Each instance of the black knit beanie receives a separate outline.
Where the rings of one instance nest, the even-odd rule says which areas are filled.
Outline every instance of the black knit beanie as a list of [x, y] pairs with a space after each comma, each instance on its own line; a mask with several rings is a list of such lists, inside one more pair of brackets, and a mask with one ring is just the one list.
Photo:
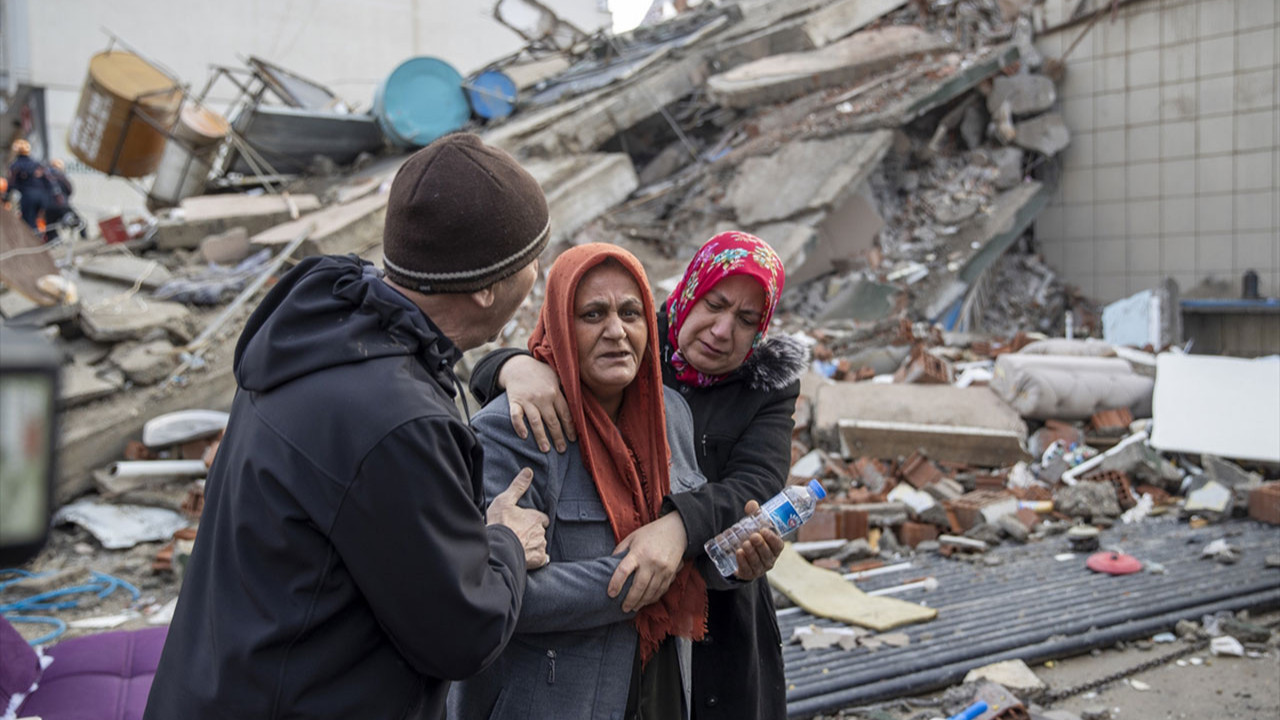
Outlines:
[[549, 234], [549, 209], [540, 184], [506, 152], [486, 144], [475, 134], [457, 133], [442, 137], [415, 153], [400, 169], [391, 186], [383, 237], [384, 265], [388, 277], [401, 286], [425, 293], [459, 293], [481, 290], [513, 274], [535, 259], [547, 245]]

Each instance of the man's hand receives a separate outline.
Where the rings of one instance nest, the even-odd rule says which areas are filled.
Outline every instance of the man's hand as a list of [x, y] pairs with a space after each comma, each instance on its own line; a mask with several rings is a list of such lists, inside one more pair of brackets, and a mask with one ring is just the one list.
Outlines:
[[526, 439], [531, 429], [539, 449], [544, 453], [550, 450], [549, 436], [557, 451], [563, 453], [567, 447], [566, 441], [576, 441], [576, 434], [569, 408], [560, 388], [558, 376], [551, 367], [528, 356], [518, 355], [506, 361], [499, 372], [498, 383], [507, 393], [513, 430], [522, 439]]
[[533, 472], [528, 468], [523, 468], [515, 477], [509, 487], [497, 496], [486, 511], [486, 520], [489, 525], [500, 524], [512, 529], [520, 540], [525, 553], [527, 570], [533, 570], [546, 565], [549, 561], [546, 543], [545, 528], [549, 526], [549, 518], [543, 513], [534, 509], [519, 507], [517, 502], [529, 488], [533, 478]]
[[614, 550], [614, 554], [624, 551], [628, 551], [613, 574], [607, 590], [609, 597], [617, 597], [629, 576], [634, 572], [635, 576], [632, 586], [623, 602], [622, 609], [627, 612], [637, 610], [659, 599], [666, 591], [680, 567], [687, 540], [685, 529], [678, 512], [672, 512], [634, 531], [620, 542]]
[[[774, 565], [778, 556], [783, 550], [784, 542], [778, 534], [771, 530], [766, 529], [751, 534], [743, 544], [736, 551], [738, 569], [735, 574], [736, 579], [749, 582], [765, 575]], [[751, 500], [744, 506], [745, 515], [753, 515], [760, 509], [757, 501]]]

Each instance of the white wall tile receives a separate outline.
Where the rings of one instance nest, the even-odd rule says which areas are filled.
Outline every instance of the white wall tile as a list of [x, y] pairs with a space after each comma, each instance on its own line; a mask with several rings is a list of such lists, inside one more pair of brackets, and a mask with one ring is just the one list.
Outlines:
[[1167, 121], [1177, 121], [1192, 120], [1198, 115], [1198, 101], [1197, 86], [1195, 82], [1164, 84], [1161, 89], [1161, 119]]
[[1163, 8], [1161, 12], [1161, 35], [1162, 43], [1166, 46], [1185, 42], [1194, 41], [1197, 31], [1197, 8], [1195, 2]]
[[1194, 157], [1196, 150], [1196, 123], [1192, 121], [1162, 123], [1160, 127], [1160, 144], [1162, 158], [1166, 160], [1183, 157]]
[[1232, 274], [1234, 270], [1234, 235], [1227, 233], [1222, 234], [1203, 234], [1197, 240], [1197, 271], [1201, 273], [1224, 274]]
[[1115, 200], [1123, 200], [1126, 196], [1126, 168], [1123, 164], [1114, 166], [1098, 167], [1094, 168], [1095, 196], [1095, 202], [1100, 203]]
[[1131, 240], [1143, 236], [1157, 236], [1159, 232], [1160, 199], [1139, 200], [1129, 199], [1126, 205], [1126, 236]]
[[1196, 238], [1192, 236], [1171, 236], [1165, 238], [1161, 250], [1161, 271], [1165, 273], [1194, 273], [1196, 268]]
[[1131, 199], [1148, 199], [1157, 198], [1161, 196], [1160, 164], [1156, 162], [1148, 162], [1144, 163], [1131, 163], [1126, 166], [1127, 197]]
[[1280, 114], [1273, 110], [1269, 111], [1242, 113], [1235, 115], [1236, 125], [1236, 131], [1235, 138], [1237, 151], [1265, 149], [1275, 148], [1277, 135], [1277, 124], [1280, 119]]
[[1082, 280], [1086, 279], [1091, 285], [1094, 271], [1094, 248], [1092, 242], [1070, 244], [1067, 248], [1063, 261], [1064, 270], [1068, 275]]
[[1160, 43], [1161, 27], [1160, 8], [1153, 6], [1146, 8], [1140, 8], [1138, 12], [1130, 17], [1128, 21], [1128, 32], [1127, 45], [1130, 52], [1147, 48], [1157, 47]]
[[1064, 121], [1070, 131], [1074, 133], [1091, 131], [1095, 127], [1094, 118], [1094, 96], [1089, 95], [1062, 100], [1062, 113]]
[[1145, 290], [1157, 288], [1163, 283], [1164, 278], [1159, 272], [1150, 272], [1136, 273], [1132, 271], [1127, 277], [1128, 279], [1126, 292], [1129, 296]]
[[1126, 94], [1122, 92], [1100, 94], [1095, 96], [1095, 128], [1100, 130], [1105, 129], [1123, 127], [1126, 123]]
[[1196, 191], [1196, 159], [1185, 159], [1187, 160], [1167, 161], [1161, 162], [1161, 192], [1163, 197], [1170, 199], [1193, 196]]
[[1068, 205], [1064, 207], [1063, 237], [1069, 240], [1076, 239], [1093, 239], [1093, 205], [1088, 205]]
[[[1094, 74], [1097, 61], [1093, 59], [1079, 60], [1072, 58], [1068, 62], [1062, 84], [1058, 87], [1060, 98], [1076, 98], [1093, 94], [1095, 90]], [[1194, 78], [1194, 70], [1192, 75], [1186, 79]]]
[[1098, 302], [1105, 303], [1115, 302], [1128, 296], [1127, 287], [1127, 275], [1096, 275], [1095, 280], [1095, 293], [1094, 297]]
[[1093, 171], [1089, 169], [1078, 169], [1068, 168], [1064, 171], [1062, 179], [1063, 200], [1068, 206], [1092, 203], [1094, 198], [1093, 189], [1094, 182]]
[[1274, 29], [1270, 27], [1263, 27], [1257, 30], [1247, 31], [1242, 29], [1237, 38], [1238, 54], [1237, 69], [1245, 70], [1271, 68], [1275, 66], [1277, 50], [1274, 40]]
[[1194, 42], [1185, 42], [1175, 45], [1167, 45], [1161, 48], [1161, 70], [1161, 81], [1166, 82], [1179, 82], [1193, 80], [1197, 77], [1196, 46]]
[[1235, 76], [1229, 75], [1205, 79], [1200, 79], [1197, 84], [1197, 107], [1200, 117], [1225, 114], [1232, 112], [1234, 107]]
[[1250, 269], [1261, 272], [1280, 270], [1276, 255], [1278, 245], [1275, 236], [1265, 233], [1236, 233], [1235, 240], [1234, 268], [1238, 274]]
[[1131, 237], [1126, 244], [1127, 260], [1126, 267], [1130, 273], [1139, 272], [1160, 272], [1160, 256], [1161, 238], [1157, 236], [1151, 237]]
[[1234, 116], [1227, 115], [1215, 117], [1203, 117], [1197, 124], [1197, 153], [1201, 155], [1220, 153], [1228, 153], [1232, 151], [1234, 142], [1233, 132], [1234, 124]]
[[1232, 32], [1235, 28], [1235, 0], [1202, 0], [1198, 5], [1198, 17], [1197, 32], [1202, 37], [1218, 34]]
[[1274, 152], [1261, 152], [1245, 153], [1234, 156], [1235, 172], [1235, 189], [1243, 191], [1273, 189], [1277, 187], [1277, 181], [1273, 174], [1273, 164]]
[[1094, 154], [1095, 134], [1091, 132], [1082, 132], [1080, 133], [1073, 133], [1070, 143], [1062, 154], [1064, 166], [1079, 169], [1088, 168], [1094, 166]]
[[1126, 38], [1128, 19], [1125, 15], [1121, 15], [1113, 21], [1110, 16], [1100, 20], [1095, 28], [1095, 32], [1101, 31], [1094, 43], [1102, 43], [1100, 46], [1095, 44], [1095, 50], [1099, 50], [1098, 54], [1104, 55], [1123, 54], [1127, 51], [1127, 42]]
[[1160, 48], [1154, 48], [1130, 53], [1127, 60], [1127, 83], [1129, 88], [1135, 88], [1158, 84], [1161, 78], [1160, 63]]
[[1220, 155], [1218, 156], [1204, 156], [1197, 158], [1197, 192], [1202, 193], [1230, 193], [1233, 189], [1233, 157], [1229, 155]]
[[1276, 23], [1277, 17], [1277, 4], [1275, 0], [1236, 0], [1235, 6], [1236, 10], [1236, 30], [1246, 30]]
[[1197, 44], [1198, 64], [1198, 74], [1200, 78], [1230, 73], [1234, 70], [1235, 56], [1235, 35], [1227, 35], [1219, 37], [1200, 39]]
[[1126, 133], [1124, 129], [1101, 130], [1094, 134], [1094, 162], [1096, 166], [1120, 164], [1124, 162], [1125, 155]]
[[1095, 92], [1111, 92], [1125, 90], [1127, 81], [1127, 63], [1125, 55], [1111, 55], [1102, 57], [1094, 63], [1094, 76]]
[[1128, 129], [1126, 139], [1126, 158], [1129, 162], [1140, 161], [1158, 161], [1160, 157], [1160, 149], [1161, 127], [1157, 125], [1147, 125]]
[[1179, 234], [1193, 234], [1196, 229], [1195, 213], [1197, 209], [1193, 198], [1163, 198], [1161, 202], [1161, 230], [1164, 235]]
[[1276, 230], [1277, 226], [1275, 214], [1277, 210], [1274, 206], [1275, 193], [1263, 191], [1264, 192], [1239, 192], [1235, 194], [1234, 199], [1235, 228], [1239, 230], [1259, 231], [1264, 230]]
[[1036, 237], [1040, 242], [1040, 249], [1043, 260], [1048, 266], [1056, 272], [1061, 270], [1064, 257], [1065, 257], [1065, 246], [1059, 237], [1051, 239], [1047, 236], [1042, 234], [1039, 228], [1039, 223], [1037, 220], [1036, 227]]
[[1095, 238], [1105, 238], [1117, 240], [1123, 240], [1126, 234], [1126, 208], [1123, 194], [1113, 202], [1108, 199], [1099, 202], [1094, 205], [1094, 232]]
[[1277, 96], [1277, 74], [1275, 69], [1268, 69], [1259, 71], [1236, 74], [1235, 83], [1234, 110], [1239, 111], [1245, 111], [1275, 107]]
[[1045, 236], [1047, 237], [1062, 238], [1063, 207], [1059, 205], [1049, 205], [1036, 217], [1035, 224], [1037, 237]]
[[1214, 233], [1230, 233], [1233, 228], [1233, 197], [1229, 194], [1222, 195], [1201, 195], [1196, 198], [1196, 227], [1199, 234]]
[[1095, 244], [1095, 271], [1099, 274], [1122, 274], [1127, 272], [1127, 257], [1126, 240], [1122, 237], [1111, 239], [1100, 239]]
[[1148, 88], [1133, 89], [1129, 91], [1126, 98], [1127, 114], [1126, 122], [1130, 125], [1138, 125], [1146, 123], [1157, 123], [1160, 119], [1160, 111], [1161, 95], [1159, 86], [1146, 87]]

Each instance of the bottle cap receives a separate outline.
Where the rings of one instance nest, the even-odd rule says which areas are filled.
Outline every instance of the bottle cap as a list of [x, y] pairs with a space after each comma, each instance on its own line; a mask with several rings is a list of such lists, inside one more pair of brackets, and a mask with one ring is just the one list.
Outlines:
[[811, 479], [808, 484], [818, 499], [825, 498], [827, 493], [819, 481], [815, 479]]

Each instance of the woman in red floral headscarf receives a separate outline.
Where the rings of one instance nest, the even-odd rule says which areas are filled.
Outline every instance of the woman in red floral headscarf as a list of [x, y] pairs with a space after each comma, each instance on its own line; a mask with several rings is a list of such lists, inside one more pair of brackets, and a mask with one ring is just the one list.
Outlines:
[[[788, 336], [767, 332], [785, 280], [784, 266], [767, 243], [745, 232], [718, 233], [701, 247], [657, 318], [664, 385], [678, 391], [692, 409], [697, 463], [709, 483], [697, 489], [665, 498], [662, 517], [628, 536], [618, 547], [630, 551], [614, 575], [608, 591], [617, 594], [631, 573], [636, 579], [623, 607], [644, 605], [666, 586], [651, 579], [665, 577], [682, 559], [702, 556], [704, 543], [762, 501], [780, 492], [788, 475], [793, 418], [800, 377], [809, 362], [804, 346]], [[780, 638], [768, 583], [761, 579], [782, 545], [771, 533], [739, 551], [738, 589], [708, 591], [707, 635], [693, 650], [693, 717], [704, 720], [709, 718], [779, 720], [785, 717], [785, 691]], [[472, 378], [472, 391], [483, 401], [506, 388], [516, 433], [527, 434], [526, 419], [544, 452], [549, 451], [548, 432], [558, 449], [575, 436], [574, 420], [563, 408], [554, 372], [518, 351], [494, 351], [477, 366]]]

